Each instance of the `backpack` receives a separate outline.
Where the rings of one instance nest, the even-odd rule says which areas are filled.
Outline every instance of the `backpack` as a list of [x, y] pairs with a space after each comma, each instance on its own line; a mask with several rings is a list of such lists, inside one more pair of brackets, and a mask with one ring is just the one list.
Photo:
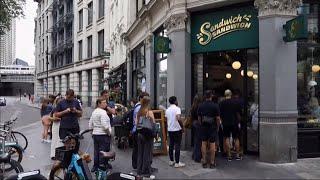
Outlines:
[[126, 123], [129, 125], [130, 131], [133, 127], [134, 121], [133, 114], [134, 116], [134, 110], [138, 107], [142, 105], [140, 104], [136, 104], [126, 115]]

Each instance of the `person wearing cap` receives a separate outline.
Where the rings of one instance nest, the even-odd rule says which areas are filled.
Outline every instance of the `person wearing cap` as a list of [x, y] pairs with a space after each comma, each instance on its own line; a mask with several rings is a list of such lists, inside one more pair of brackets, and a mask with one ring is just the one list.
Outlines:
[[224, 148], [226, 148], [227, 157], [228, 161], [232, 161], [232, 157], [230, 147], [230, 137], [232, 136], [233, 140], [235, 141], [236, 155], [235, 159], [237, 160], [241, 160], [242, 158], [240, 155], [240, 141], [239, 141], [241, 125], [240, 123], [241, 117], [241, 106], [236, 100], [232, 98], [232, 94], [231, 90], [227, 89], [224, 94], [225, 96], [225, 100], [223, 100], [220, 104], [220, 113], [222, 121], [223, 128], [224, 144]]

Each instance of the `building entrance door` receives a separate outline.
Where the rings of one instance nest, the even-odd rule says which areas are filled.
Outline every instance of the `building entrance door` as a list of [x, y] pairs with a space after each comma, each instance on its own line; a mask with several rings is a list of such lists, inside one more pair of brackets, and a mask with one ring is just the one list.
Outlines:
[[[219, 104], [224, 98], [224, 92], [227, 88], [232, 91], [234, 98], [237, 98], [242, 107], [241, 130], [241, 147], [244, 153], [258, 153], [259, 142], [258, 138], [259, 126], [259, 77], [258, 78], [259, 70], [259, 58], [258, 49], [243, 49], [241, 50], [237, 50], [216, 52], [194, 55], [193, 60], [193, 79], [194, 83], [193, 90], [194, 95], [197, 94], [201, 94], [206, 90], [214, 90], [216, 97], [214, 98]], [[203, 73], [199, 72], [202, 66]]]

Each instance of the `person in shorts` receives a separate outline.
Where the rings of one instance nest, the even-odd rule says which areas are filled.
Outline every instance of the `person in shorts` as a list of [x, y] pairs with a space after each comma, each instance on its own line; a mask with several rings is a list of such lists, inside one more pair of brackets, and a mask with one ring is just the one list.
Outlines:
[[[201, 124], [201, 130], [202, 142], [201, 146], [202, 158], [202, 164], [203, 168], [207, 168], [208, 164], [211, 169], [212, 167], [212, 169], [216, 167], [215, 156], [215, 144], [217, 137], [217, 128], [220, 121], [220, 113], [219, 106], [215, 103], [212, 100], [213, 95], [212, 91], [208, 90], [207, 89], [204, 96], [205, 100], [203, 103], [199, 105], [198, 112], [198, 117], [199, 121]], [[209, 164], [207, 161], [207, 151], [209, 145], [210, 153], [210, 157]]]
[[226, 150], [228, 161], [231, 161], [232, 159], [230, 147], [230, 140], [231, 134], [234, 141], [235, 141], [236, 155], [236, 160], [240, 160], [242, 159], [240, 155], [240, 141], [239, 141], [241, 125], [240, 123], [241, 111], [241, 106], [236, 99], [232, 98], [232, 93], [228, 88], [225, 92], [225, 100], [223, 100], [220, 104], [220, 111], [222, 120], [223, 128], [224, 143], [224, 147]]

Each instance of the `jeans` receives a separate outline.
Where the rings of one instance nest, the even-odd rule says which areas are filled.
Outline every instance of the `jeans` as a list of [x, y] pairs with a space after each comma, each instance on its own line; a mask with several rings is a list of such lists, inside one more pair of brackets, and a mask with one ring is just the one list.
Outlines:
[[138, 133], [138, 149], [137, 168], [137, 174], [140, 175], [148, 175], [152, 173], [152, 169], [151, 167], [153, 155], [152, 153], [153, 151], [153, 138], [147, 137], [143, 135], [140, 133]]
[[173, 132], [169, 132], [169, 142], [170, 140], [169, 147], [169, 153], [170, 161], [174, 161], [173, 152], [175, 149], [175, 162], [178, 163], [179, 163], [180, 157], [180, 151], [182, 136], [182, 131], [175, 131]]
[[93, 135], [94, 145], [94, 163], [93, 167], [98, 168], [102, 166], [104, 169], [104, 167], [107, 163], [107, 160], [101, 156], [100, 151], [104, 151], [106, 152], [110, 151], [110, 143], [111, 137], [107, 135]]
[[193, 125], [192, 127], [194, 131], [194, 135], [193, 138], [194, 142], [193, 151], [193, 160], [197, 162], [200, 162], [201, 160], [201, 142], [202, 144], [201, 135], [201, 126], [199, 122], [194, 121], [192, 125]]
[[133, 169], [137, 169], [137, 165], [138, 151], [138, 134], [139, 133], [135, 132], [133, 134], [133, 144], [132, 159], [132, 165]]

